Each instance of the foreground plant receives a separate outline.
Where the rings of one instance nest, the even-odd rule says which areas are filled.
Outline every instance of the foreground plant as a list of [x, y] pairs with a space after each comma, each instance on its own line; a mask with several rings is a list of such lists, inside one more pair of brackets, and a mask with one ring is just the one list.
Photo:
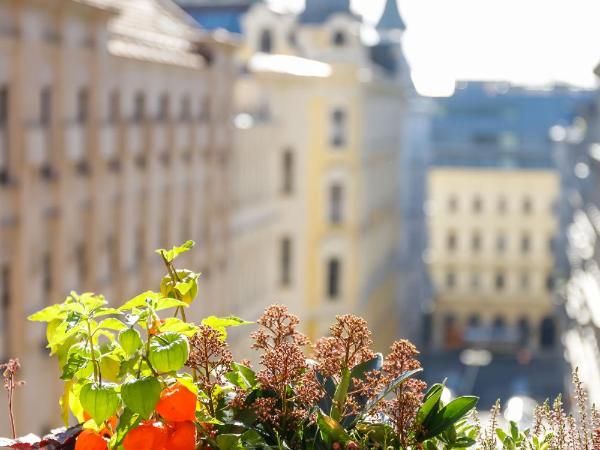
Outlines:
[[258, 330], [252, 333], [253, 347], [258, 353], [259, 366], [254, 370], [248, 362], [235, 362], [226, 342], [228, 327], [250, 324], [236, 317], [209, 317], [196, 324], [187, 321], [185, 311], [196, 300], [199, 274], [174, 267], [175, 258], [194, 247], [192, 241], [180, 246], [157, 251], [165, 265], [166, 273], [157, 291], [145, 291], [117, 308], [108, 305], [104, 297], [90, 293], [73, 293], [61, 304], [51, 306], [31, 316], [30, 320], [47, 323], [48, 349], [59, 361], [64, 388], [60, 403], [65, 426], [72, 415], [78, 425], [63, 441], [70, 442], [71, 436], [78, 435], [74, 448], [78, 450], [193, 450], [198, 448], [231, 449], [253, 448], [258, 449], [422, 449], [467, 447], [475, 443], [472, 429], [465, 422], [465, 417], [476, 404], [476, 397], [462, 397], [445, 404], [440, 400], [444, 386], [438, 383], [426, 390], [426, 384], [414, 377], [422, 370], [415, 347], [406, 340], [395, 343], [386, 357], [372, 351], [371, 333], [363, 319], [350, 315], [339, 316], [331, 327], [329, 336], [312, 345], [298, 330], [299, 319], [281, 305], [270, 306], [258, 321]]

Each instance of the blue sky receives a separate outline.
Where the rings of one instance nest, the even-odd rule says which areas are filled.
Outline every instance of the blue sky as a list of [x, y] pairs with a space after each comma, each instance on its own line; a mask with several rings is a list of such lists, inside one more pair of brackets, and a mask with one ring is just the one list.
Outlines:
[[[405, 38], [405, 50], [413, 71], [413, 79], [420, 92], [431, 95], [448, 93], [455, 79], [509, 80], [516, 83], [539, 85], [558, 81], [584, 87], [594, 87], [595, 79], [592, 70], [600, 60], [600, 0], [398, 0], [401, 12], [408, 26]], [[353, 8], [371, 22], [375, 22], [382, 11], [384, 0], [353, 0]], [[271, 0], [278, 6], [293, 9], [302, 8], [303, 0]]]

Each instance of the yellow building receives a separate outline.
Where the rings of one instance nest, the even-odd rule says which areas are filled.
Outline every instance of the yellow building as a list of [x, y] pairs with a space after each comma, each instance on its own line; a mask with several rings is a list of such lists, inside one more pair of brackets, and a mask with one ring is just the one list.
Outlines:
[[[301, 317], [310, 338], [326, 335], [335, 315], [350, 312], [364, 315], [376, 331], [377, 344], [381, 349], [400, 333], [397, 303], [397, 238], [399, 234], [398, 191], [398, 158], [400, 150], [400, 121], [407, 92], [408, 75], [398, 40], [382, 40], [377, 47], [366, 46], [361, 37], [362, 22], [350, 12], [348, 1], [323, 2], [312, 0], [301, 15], [278, 14], [262, 4], [254, 5], [243, 19], [244, 47], [239, 55], [247, 73], [238, 82], [237, 148], [241, 194], [249, 196], [256, 192], [255, 218], [262, 217], [262, 222], [254, 222], [255, 248], [240, 246], [240, 256], [234, 264], [252, 267], [254, 275], [248, 278], [244, 269], [238, 269], [241, 284], [237, 300], [248, 318], [254, 318], [263, 306], [274, 301], [285, 303]], [[398, 30], [379, 29], [383, 37], [387, 31], [396, 31], [399, 38], [402, 28], [399, 24]], [[248, 300], [249, 287], [257, 295]], [[247, 233], [253, 225], [247, 222]], [[266, 229], [268, 235], [259, 237]]]
[[[226, 298], [229, 228], [228, 167], [231, 150], [230, 111], [233, 80], [232, 45], [201, 31], [171, 0], [104, 0], [16, 1], [0, 0], [0, 294], [1, 358], [20, 357], [24, 369], [20, 375], [29, 385], [17, 393], [16, 414], [20, 432], [47, 432], [50, 427], [60, 425], [57, 401], [61, 391], [55, 361], [48, 359], [43, 327], [26, 323], [27, 315], [52, 303], [61, 301], [70, 290], [91, 290], [105, 294], [111, 302], [119, 302], [145, 289], [153, 289], [165, 270], [153, 249], [192, 238], [199, 244], [188, 263], [204, 273], [201, 296], [205, 298]], [[216, 302], [194, 313], [223, 312], [227, 307]], [[7, 435], [6, 408], [0, 408], [0, 435]]]
[[553, 266], [553, 241], [558, 225], [554, 209], [560, 185], [558, 172], [550, 169], [529, 170], [516, 168], [433, 167], [428, 178], [429, 203], [428, 208], [428, 225], [430, 241], [428, 258], [430, 274], [435, 288], [434, 343], [436, 347], [459, 347], [465, 345], [480, 345], [507, 348], [522, 346], [536, 349], [553, 345], [549, 338], [552, 333], [554, 306], [551, 289]]

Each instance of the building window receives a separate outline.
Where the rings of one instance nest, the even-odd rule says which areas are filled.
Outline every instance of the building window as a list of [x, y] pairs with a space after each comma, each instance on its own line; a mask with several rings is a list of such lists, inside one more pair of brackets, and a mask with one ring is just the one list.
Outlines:
[[496, 273], [495, 278], [495, 286], [496, 290], [500, 291], [504, 289], [506, 280], [505, 279], [505, 274], [500, 271]]
[[1, 309], [0, 314], [0, 324], [5, 325], [6, 321], [6, 316], [8, 312], [10, 305], [10, 269], [8, 264], [0, 266], [0, 305]]
[[507, 211], [507, 203], [506, 198], [502, 197], [498, 199], [498, 212], [501, 214], [505, 214]]
[[114, 235], [110, 234], [106, 239], [106, 254], [108, 265], [108, 269], [111, 276], [118, 273], [119, 269], [119, 257], [117, 249], [117, 243]]
[[145, 112], [146, 106], [146, 99], [144, 94], [140, 92], [135, 95], [134, 101], [134, 105], [133, 122], [139, 123], [145, 120], [146, 110]]
[[326, 293], [328, 298], [332, 300], [339, 298], [341, 290], [341, 263], [339, 259], [335, 258], [331, 258], [327, 263], [327, 268]]
[[454, 231], [450, 231], [447, 236], [447, 250], [452, 251], [456, 250], [457, 246], [457, 237], [455, 232]]
[[[48, 251], [43, 255], [42, 262], [42, 288], [45, 296], [47, 297], [51, 294], [52, 288], [52, 262], [51, 255]], [[46, 303], [50, 303], [48, 297]]]
[[479, 289], [481, 285], [480, 274], [477, 272], [473, 272], [471, 275], [470, 281], [470, 285], [472, 289], [477, 290]]
[[496, 249], [498, 253], [503, 253], [506, 249], [507, 244], [505, 235], [500, 233], [497, 237], [496, 242]]
[[86, 281], [87, 276], [88, 272], [87, 259], [87, 250], [84, 242], [77, 244], [75, 251], [75, 255], [78, 278], [81, 285]]
[[342, 186], [339, 184], [333, 184], [329, 190], [329, 219], [330, 223], [334, 224], [338, 224], [342, 223], [343, 219], [343, 211], [344, 195]]
[[454, 213], [458, 210], [458, 201], [457, 197], [453, 195], [453, 196], [450, 197], [448, 201], [448, 208], [449, 212]]
[[528, 234], [524, 234], [521, 239], [521, 253], [526, 254], [530, 251], [531, 245], [530, 238]]
[[191, 101], [190, 96], [186, 95], [181, 99], [180, 112], [180, 120], [183, 121], [190, 121], [192, 117], [191, 105]]
[[529, 273], [524, 271], [521, 275], [520, 280], [520, 286], [521, 290], [525, 291], [529, 290], [530, 284], [530, 280]]
[[168, 94], [164, 93], [160, 96], [159, 103], [158, 112], [157, 116], [157, 120], [163, 122], [168, 120], [169, 116], [169, 99]]
[[273, 50], [273, 39], [271, 30], [265, 29], [261, 31], [259, 39], [259, 51], [265, 53], [271, 53]]
[[290, 238], [286, 237], [281, 239], [280, 244], [280, 262], [281, 272], [280, 282], [282, 286], [288, 286], [291, 284], [292, 268], [292, 242]]
[[478, 214], [482, 212], [483, 207], [481, 198], [477, 196], [473, 200], [473, 211]]
[[89, 96], [87, 88], [80, 88], [77, 94], [77, 104], [76, 119], [78, 123], [86, 123], [89, 118]]
[[9, 109], [8, 111], [9, 101], [9, 94], [8, 87], [4, 85], [0, 85], [0, 128], [6, 127], [8, 120], [8, 115]]
[[46, 86], [42, 88], [40, 95], [40, 115], [39, 120], [41, 125], [46, 127], [50, 125], [52, 113], [52, 92], [50, 86]]
[[331, 145], [337, 148], [344, 147], [346, 143], [347, 114], [345, 110], [341, 108], [337, 108], [332, 111], [331, 116]]
[[346, 34], [342, 31], [337, 30], [333, 33], [332, 37], [332, 41], [333, 45], [340, 47], [345, 45], [346, 43]]
[[451, 289], [455, 288], [456, 284], [456, 276], [455, 272], [451, 270], [446, 273], [446, 278], [445, 282], [447, 289]]
[[526, 197], [523, 201], [523, 213], [526, 214], [531, 214], [533, 207], [531, 199], [528, 197]]
[[472, 249], [475, 253], [476, 252], [480, 251], [481, 247], [481, 236], [479, 232], [475, 232], [472, 237], [471, 244]]
[[294, 189], [294, 155], [292, 150], [287, 150], [283, 153], [282, 160], [282, 192], [288, 195], [293, 193]]
[[199, 121], [201, 122], [205, 122], [209, 121], [210, 117], [210, 103], [208, 97], [202, 97], [200, 100], [198, 116]]
[[109, 100], [109, 113], [108, 122], [113, 124], [118, 122], [121, 118], [121, 103], [120, 94], [118, 90], [113, 90], [110, 95]]

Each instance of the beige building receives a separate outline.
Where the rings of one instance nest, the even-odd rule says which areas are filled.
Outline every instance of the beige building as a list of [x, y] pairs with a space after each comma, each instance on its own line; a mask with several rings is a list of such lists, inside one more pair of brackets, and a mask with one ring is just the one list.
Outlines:
[[[236, 229], [232, 238], [234, 286], [238, 290], [231, 298], [245, 317], [255, 318], [266, 304], [278, 301], [288, 305], [301, 316], [307, 333], [313, 339], [328, 333], [327, 329], [336, 314], [354, 312], [365, 316], [377, 332], [377, 344], [381, 349], [400, 333], [397, 303], [397, 238], [400, 225], [397, 203], [401, 118], [409, 85], [409, 75], [399, 46], [403, 25], [388, 20], [379, 30], [382, 39], [377, 46], [366, 45], [360, 36], [365, 24], [350, 12], [348, 1], [321, 2], [307, 1], [306, 9], [300, 14], [278, 14], [263, 4], [254, 5], [241, 21], [245, 43], [239, 54], [246, 73], [238, 82], [237, 142], [234, 159], [236, 195], [246, 212], [236, 209]], [[395, 5], [390, 13], [399, 16]]]
[[536, 349], [553, 345], [547, 338], [553, 323], [554, 304], [551, 289], [551, 283], [554, 264], [552, 242], [559, 226], [554, 210], [560, 187], [559, 175], [555, 170], [547, 169], [532, 170], [513, 168], [433, 167], [428, 176], [429, 203], [428, 208], [428, 228], [430, 240], [428, 259], [430, 272], [435, 292], [435, 304], [433, 329], [434, 345], [439, 348], [450, 348], [468, 345], [481, 345], [496, 348], [512, 348], [522, 346]]
[[[55, 362], [47, 358], [42, 327], [24, 322], [28, 314], [64, 297], [70, 289], [104, 292], [111, 301], [121, 301], [141, 289], [154, 288], [164, 270], [152, 249], [192, 238], [199, 243], [188, 264], [203, 271], [202, 298], [226, 298], [230, 218], [229, 167], [231, 157], [230, 106], [233, 77], [232, 45], [200, 31], [183, 11], [169, 0], [62, 0], [58, 1], [0, 0], [0, 295], [1, 357], [19, 356], [23, 365], [22, 377], [29, 386], [18, 391], [17, 418], [21, 431], [43, 431], [58, 424], [57, 398], [60, 392]], [[206, 304], [194, 314], [226, 312], [227, 304]], [[0, 436], [7, 433], [6, 410], [0, 407]]]

